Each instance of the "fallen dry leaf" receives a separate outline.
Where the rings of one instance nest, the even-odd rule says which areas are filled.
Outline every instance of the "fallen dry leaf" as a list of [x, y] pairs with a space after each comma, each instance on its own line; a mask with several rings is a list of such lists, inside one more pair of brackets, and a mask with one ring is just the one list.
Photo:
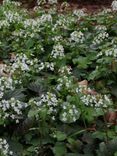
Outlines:
[[117, 112], [113, 111], [114, 112], [110, 111], [112, 112], [107, 112], [105, 116], [106, 121], [110, 123], [116, 123], [117, 117]]
[[84, 86], [88, 86], [88, 81], [87, 80], [83, 80], [83, 81], [78, 82], [79, 85]]

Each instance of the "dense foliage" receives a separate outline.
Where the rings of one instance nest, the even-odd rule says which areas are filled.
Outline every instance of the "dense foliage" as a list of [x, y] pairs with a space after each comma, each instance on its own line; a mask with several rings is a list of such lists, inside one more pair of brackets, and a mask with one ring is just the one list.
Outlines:
[[34, 10], [29, 12], [21, 7], [18, 2], [12, 2], [8, 0], [4, 0], [3, 4], [0, 8], [0, 156], [54, 156], [91, 156], [95, 155], [100, 156], [107, 156], [117, 155], [117, 136], [117, 127], [116, 125], [117, 115], [116, 111], [117, 99], [117, 15], [115, 10], [114, 12], [110, 9], [105, 9], [97, 14], [91, 15], [86, 14], [83, 10], [73, 10], [72, 12], [68, 11], [66, 3], [62, 4], [61, 10], [57, 10], [56, 4], [51, 3], [49, 8], [44, 9], [42, 5], [35, 7]]

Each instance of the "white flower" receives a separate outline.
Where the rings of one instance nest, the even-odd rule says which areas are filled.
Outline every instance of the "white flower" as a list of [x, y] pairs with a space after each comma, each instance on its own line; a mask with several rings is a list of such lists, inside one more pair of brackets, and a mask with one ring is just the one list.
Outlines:
[[83, 17], [87, 15], [86, 14], [83, 9], [77, 9], [79, 10], [74, 10], [73, 13], [73, 15], [77, 16], [79, 20], [82, 16]]
[[116, 47], [114, 48], [110, 48], [104, 51], [105, 52], [100, 52], [97, 56], [97, 57], [101, 57], [102, 55], [102, 58], [104, 54], [105, 56], [110, 57], [117, 58], [117, 48]]
[[58, 78], [57, 82], [58, 82], [57, 86], [55, 87], [59, 90], [63, 89], [61, 88], [63, 87], [64, 88], [65, 86], [66, 89], [70, 89], [70, 88], [72, 84], [72, 80], [68, 77], [65, 75], [61, 76], [63, 77]]
[[48, 0], [48, 3], [51, 4], [57, 4], [57, 0]]
[[97, 94], [98, 95], [93, 95], [87, 94], [89, 95], [85, 95], [81, 96], [81, 100], [86, 106], [90, 106], [96, 108], [108, 108], [106, 107], [111, 106], [111, 101], [108, 97], [107, 95], [101, 96], [103, 95]]
[[19, 101], [14, 98], [9, 99], [11, 100], [1, 100], [0, 103], [0, 108], [2, 116], [0, 118], [2, 118], [6, 120], [10, 120], [10, 118], [13, 120], [17, 121], [15, 122], [18, 123], [19, 121], [20, 120], [16, 117], [22, 117], [23, 112], [21, 111], [28, 106], [26, 105], [28, 104]]
[[35, 100], [37, 99], [31, 99], [29, 102], [30, 105], [34, 105], [38, 108], [37, 109], [39, 112], [40, 113], [43, 109], [46, 110], [48, 115], [54, 115], [54, 117], [51, 119], [54, 120], [55, 116], [56, 112], [57, 114], [58, 100], [55, 94], [54, 94], [50, 92], [45, 93], [47, 94], [42, 94], [39, 99]]
[[84, 39], [84, 34], [80, 31], [75, 31], [71, 33], [70, 36], [70, 41], [72, 42], [73, 41], [77, 43], [83, 43]]
[[71, 73], [71, 67], [69, 66], [64, 66], [60, 68], [58, 72], [60, 72], [62, 74], [66, 74], [70, 75]]
[[107, 31], [107, 30], [106, 26], [102, 25], [97, 25], [95, 28], [95, 30], [100, 32], [103, 31]]
[[12, 152], [9, 148], [9, 145], [6, 140], [7, 139], [4, 139], [0, 138], [0, 154], [5, 155], [3, 156], [13, 155], [13, 150]]
[[69, 123], [75, 122], [79, 117], [80, 113], [78, 109], [75, 105], [68, 102], [64, 102], [63, 104], [62, 102], [62, 108], [63, 108], [61, 113], [60, 114], [60, 119], [62, 122]]
[[109, 34], [107, 32], [103, 31], [99, 33], [98, 34], [94, 39], [93, 42], [94, 45], [99, 44], [105, 40], [105, 39], [109, 37]]
[[114, 0], [111, 5], [113, 11], [117, 11], [117, 0]]
[[53, 51], [52, 49], [51, 56], [54, 58], [60, 58], [60, 59], [66, 56], [64, 54], [64, 49], [62, 45], [58, 43], [58, 44], [53, 46]]
[[43, 14], [40, 19], [41, 24], [48, 22], [52, 22], [52, 16], [49, 14]]

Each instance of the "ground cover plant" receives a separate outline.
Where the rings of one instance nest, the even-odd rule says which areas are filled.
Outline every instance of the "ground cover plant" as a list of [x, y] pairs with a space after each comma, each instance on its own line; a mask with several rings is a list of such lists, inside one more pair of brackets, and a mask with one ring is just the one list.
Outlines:
[[105, 9], [93, 15], [89, 15], [82, 10], [77, 10], [69, 11], [67, 8], [68, 4], [64, 2], [58, 11], [55, 1], [49, 1], [48, 7], [43, 4], [39, 1], [37, 6], [30, 12], [20, 7], [20, 3], [8, 0], [4, 0], [0, 8], [0, 156], [59, 156], [106, 156], [117, 156], [117, 124], [116, 126], [117, 118], [117, 24], [116, 1], [112, 6], [113, 10], [109, 9]]

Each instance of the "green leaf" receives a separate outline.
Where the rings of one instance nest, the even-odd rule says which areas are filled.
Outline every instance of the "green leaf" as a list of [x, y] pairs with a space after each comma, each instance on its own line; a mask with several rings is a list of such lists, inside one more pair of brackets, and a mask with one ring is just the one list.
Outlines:
[[53, 154], [54, 152], [55, 156], [65, 156], [67, 151], [66, 148], [65, 144], [63, 143], [56, 143], [53, 149]]
[[46, 88], [44, 83], [43, 85], [43, 81], [39, 80], [38, 81], [30, 83], [28, 87], [29, 89], [39, 94], [40, 96], [44, 91], [45, 93], [45, 88]]
[[73, 63], [78, 65], [78, 67], [85, 69], [87, 68], [90, 63], [91, 65], [91, 63], [90, 59], [89, 61], [87, 57], [83, 57], [79, 56], [78, 58], [74, 59], [73, 58]]
[[32, 39], [28, 39], [26, 43], [26, 47], [29, 48], [30, 48], [34, 45], [34, 41]]
[[117, 96], [117, 84], [113, 84], [111, 87], [111, 94], [115, 96], [116, 98]]
[[97, 138], [101, 140], [103, 140], [106, 136], [106, 134], [105, 133], [100, 131], [97, 131], [93, 133], [92, 136], [93, 138]]
[[64, 141], [66, 138], [67, 137], [65, 133], [59, 131], [58, 130], [55, 134], [58, 141]]
[[117, 156], [117, 152], [116, 153], [115, 151], [114, 156]]
[[30, 118], [34, 117], [38, 114], [38, 110], [32, 109], [28, 112], [28, 117]]
[[7, 100], [13, 97], [16, 99], [21, 101], [22, 100], [26, 97], [25, 96], [22, 92], [25, 90], [23, 89], [18, 89], [11, 91], [11, 90], [6, 92], [3, 97], [3, 98]]
[[15, 153], [16, 153], [17, 156], [23, 155], [23, 148], [22, 144], [18, 143], [20, 142], [14, 141], [10, 141], [9, 145], [10, 145], [11, 150]]

